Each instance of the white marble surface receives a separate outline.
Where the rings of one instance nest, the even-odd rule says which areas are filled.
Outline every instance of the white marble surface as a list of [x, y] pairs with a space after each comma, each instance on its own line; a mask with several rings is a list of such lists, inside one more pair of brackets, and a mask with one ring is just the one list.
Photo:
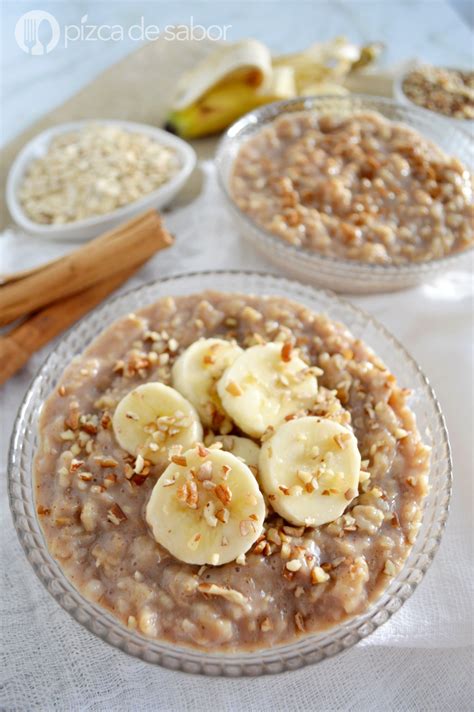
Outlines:
[[111, 42], [90, 41], [74, 42], [66, 49], [60, 44], [48, 55], [34, 57], [26, 54], [16, 45], [13, 28], [21, 14], [35, 7], [49, 12], [55, 16], [61, 26], [76, 24], [87, 14], [87, 23], [132, 26], [143, 16], [146, 25], [156, 24], [161, 28], [171, 24], [190, 22], [192, 17], [195, 25], [232, 25], [227, 38], [232, 41], [252, 34], [266, 43], [276, 52], [294, 51], [317, 41], [344, 34], [356, 42], [382, 40], [388, 46], [383, 60], [388, 66], [415, 55], [431, 62], [467, 66], [472, 62], [472, 34], [455, 9], [443, 0], [408, 1], [392, 0], [296, 0], [292, 1], [256, 0], [195, 2], [130, 1], [126, 2], [98, 1], [68, 2], [47, 0], [33, 5], [22, 0], [4, 0], [2, 7], [1, 41], [3, 49], [1, 57], [2, 135], [0, 141], [5, 142], [33, 121], [73, 94], [99, 72], [137, 47], [138, 43], [133, 41]]

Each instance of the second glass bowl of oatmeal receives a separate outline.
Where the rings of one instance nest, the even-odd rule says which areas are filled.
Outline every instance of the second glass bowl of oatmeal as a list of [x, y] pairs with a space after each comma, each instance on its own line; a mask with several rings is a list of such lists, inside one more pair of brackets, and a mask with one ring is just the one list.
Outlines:
[[424, 282], [459, 265], [474, 245], [472, 174], [472, 143], [467, 133], [424, 110], [401, 105], [390, 99], [353, 95], [302, 98], [268, 105], [249, 113], [230, 127], [219, 145], [216, 157], [220, 185], [228, 207], [237, 222], [241, 234], [269, 259], [291, 276], [340, 292], [365, 293], [399, 290]]
[[[352, 646], [390, 618], [413, 592], [433, 559], [446, 522], [451, 484], [451, 463], [448, 437], [439, 405], [426, 377], [401, 345], [374, 319], [332, 294], [277, 277], [250, 272], [204, 272], [173, 277], [137, 288], [105, 304], [74, 328], [45, 362], [26, 395], [16, 422], [9, 456], [9, 494], [15, 527], [28, 559], [51, 595], [81, 624], [111, 645], [148, 662], [193, 673], [234, 676], [281, 672], [317, 662]], [[142, 387], [183, 391], [202, 382], [194, 367], [212, 366], [218, 356], [214, 343], [202, 354], [203, 339], [218, 338], [237, 351], [232, 373], [221, 392], [223, 404], [241, 430], [229, 438], [246, 445], [239, 453], [246, 463], [232, 461], [232, 444], [225, 441], [226, 423], [220, 417], [210, 423], [229, 452], [214, 449], [210, 432], [192, 455], [175, 452], [168, 467], [186, 473], [186, 457], [197, 458], [198, 498], [213, 485], [213, 477], [229, 477], [216, 492], [220, 502], [228, 484], [234, 496], [226, 505], [230, 519], [202, 513], [212, 532], [229, 531], [241, 496], [226, 466], [219, 476], [207, 462], [229, 463], [253, 484], [251, 507], [260, 496], [250, 465], [260, 441], [253, 416], [262, 409], [236, 406], [240, 390], [259, 390], [240, 367], [259, 353], [274, 359], [278, 383], [269, 390], [268, 400], [299, 396], [302, 385], [318, 380], [318, 397], [304, 386], [312, 401], [309, 417], [298, 411], [261, 438], [259, 486], [268, 493], [261, 455], [278, 451], [278, 435], [319, 418], [341, 429], [330, 448], [343, 454], [351, 438], [346, 416], [350, 413], [362, 456], [359, 498], [343, 518], [317, 529], [283, 522], [270, 511], [283, 505], [290, 520], [299, 517], [304, 490], [268, 494], [269, 507], [261, 537], [254, 539], [251, 516], [222, 546], [224, 551], [252, 536], [251, 552], [202, 565], [196, 564], [195, 540], [184, 526], [201, 527], [199, 507], [178, 489], [172, 510], [183, 524], [183, 531], [172, 518], [164, 529], [153, 515], [156, 500], [177, 483], [146, 459], [126, 453], [131, 444], [117, 435], [129, 419], [133, 440], [144, 406], [137, 401], [121, 411], [117, 403]], [[156, 429], [149, 423], [141, 432], [153, 435], [148, 448], [158, 456], [165, 430], [178, 439], [197, 423], [186, 400], [175, 391], [171, 398], [181, 399], [179, 423], [162, 417]], [[321, 473], [331, 480], [315, 499], [338, 503], [331, 472]], [[157, 540], [175, 530], [164, 549]], [[343, 492], [348, 507], [357, 492]], [[209, 414], [198, 406], [202, 425]], [[297, 442], [305, 442], [306, 432], [297, 432]], [[266, 419], [274, 414], [261, 402]], [[428, 478], [426, 445], [431, 448]], [[165, 505], [160, 516], [169, 517]]]

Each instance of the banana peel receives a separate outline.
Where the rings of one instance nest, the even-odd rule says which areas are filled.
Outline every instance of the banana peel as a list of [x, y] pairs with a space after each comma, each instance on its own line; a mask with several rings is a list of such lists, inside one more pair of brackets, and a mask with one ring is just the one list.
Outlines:
[[317, 94], [343, 94], [348, 92], [341, 86], [344, 79], [353, 72], [372, 63], [377, 59], [381, 47], [378, 43], [360, 47], [349, 42], [344, 38], [337, 38], [328, 42], [314, 44], [305, 51], [272, 59], [269, 49], [261, 43], [252, 39], [222, 45], [182, 76], [178, 84], [176, 96], [166, 124], [168, 130], [186, 139], [193, 139], [220, 132], [246, 113], [264, 104], [297, 96], [307, 96]]
[[190, 106], [219, 84], [225, 83], [232, 84], [233, 82], [247, 84], [251, 87], [263, 89], [270, 85], [272, 76], [272, 61], [270, 52], [266, 46], [254, 39], [250, 39], [237, 42], [220, 45], [189, 71], [184, 73], [179, 79], [173, 104], [173, 110], [179, 111]]

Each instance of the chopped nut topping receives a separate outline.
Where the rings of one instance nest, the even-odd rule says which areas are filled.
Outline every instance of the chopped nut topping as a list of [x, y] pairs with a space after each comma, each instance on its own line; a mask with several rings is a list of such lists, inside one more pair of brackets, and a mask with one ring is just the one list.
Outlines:
[[256, 530], [252, 521], [248, 519], [244, 519], [246, 520], [241, 520], [239, 524], [239, 528], [241, 536], [246, 536], [252, 532]]
[[387, 559], [384, 566], [383, 573], [391, 577], [395, 576], [397, 572], [397, 569], [393, 562], [389, 559]]
[[333, 436], [333, 439], [340, 449], [344, 449], [347, 445], [351, 438], [351, 437], [349, 433], [338, 433], [337, 435]]
[[286, 567], [289, 571], [296, 572], [300, 570], [302, 566], [302, 562], [298, 559], [292, 559], [286, 563]]
[[118, 526], [122, 522], [126, 520], [127, 518], [125, 514], [121, 508], [117, 503], [114, 503], [112, 507], [107, 511], [107, 517], [108, 521]]
[[283, 362], [288, 362], [291, 360], [292, 354], [293, 346], [292, 342], [288, 341], [287, 341], [283, 343], [281, 351], [281, 357]]
[[241, 593], [233, 589], [223, 587], [213, 583], [202, 582], [198, 586], [198, 590], [205, 595], [213, 595], [220, 596], [234, 603], [241, 605], [245, 605], [247, 602], [247, 598]]
[[71, 461], [70, 465], [69, 470], [71, 473], [76, 472], [84, 463], [84, 461], [78, 460], [73, 458]]
[[268, 426], [261, 438], [262, 443], [265, 442], [272, 437], [276, 429], [272, 426]]
[[88, 472], [82, 472], [78, 474], [78, 478], [83, 481], [86, 482], [92, 481], [93, 480], [93, 476], [92, 473]]
[[212, 479], [212, 463], [209, 459], [201, 465], [198, 470], [196, 475], [198, 480], [201, 481]]
[[215, 493], [217, 497], [222, 503], [222, 504], [226, 505], [230, 503], [232, 499], [232, 493], [229, 487], [225, 484], [218, 484], [215, 488]]
[[299, 631], [304, 632], [305, 632], [305, 625], [303, 617], [301, 613], [297, 612], [294, 617], [296, 626]]
[[391, 523], [393, 527], [399, 528], [400, 526], [400, 521], [397, 513], [395, 512], [394, 512], [391, 517]]
[[311, 583], [315, 585], [315, 584], [324, 583], [329, 580], [330, 576], [323, 568], [319, 566], [315, 566], [311, 571]]
[[184, 503], [192, 509], [197, 509], [199, 499], [196, 481], [189, 480], [178, 486], [176, 494], [178, 500]]
[[215, 515], [215, 506], [212, 501], [208, 501], [205, 505], [203, 515], [205, 520], [210, 527], [216, 527], [218, 523], [218, 519]]
[[199, 457], [204, 458], [206, 458], [209, 453], [209, 449], [205, 448], [203, 444], [199, 443], [196, 446]]
[[179, 466], [185, 467], [187, 466], [187, 462], [186, 457], [179, 455], [172, 455], [170, 459], [173, 463], [178, 465]]
[[215, 515], [218, 520], [223, 523], [227, 523], [229, 519], [229, 512], [227, 509], [223, 508], [216, 511]]
[[98, 463], [100, 467], [104, 468], [113, 467], [117, 467], [119, 463], [114, 459], [116, 458], [108, 457], [100, 457], [95, 459]]
[[142, 455], [139, 454], [136, 459], [135, 463], [134, 472], [139, 475], [142, 471], [145, 465], [145, 461]]
[[243, 395], [243, 391], [238, 384], [232, 381], [228, 383], [226, 387], [226, 391], [232, 395], [237, 397]]
[[261, 631], [264, 632], [268, 632], [272, 630], [273, 630], [273, 626], [269, 618], [267, 616], [262, 622], [260, 626]]
[[288, 525], [284, 525], [283, 528], [283, 532], [288, 535], [291, 536], [295, 537], [299, 537], [303, 536], [305, 528], [303, 526], [299, 527], [296, 527]]

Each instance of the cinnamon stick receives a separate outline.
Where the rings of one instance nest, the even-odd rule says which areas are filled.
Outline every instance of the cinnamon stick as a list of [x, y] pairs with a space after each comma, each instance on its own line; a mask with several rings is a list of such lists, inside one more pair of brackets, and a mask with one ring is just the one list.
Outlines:
[[172, 244], [173, 239], [163, 226], [160, 217], [156, 211], [150, 210], [65, 256], [36, 269], [25, 272], [24, 276], [20, 273], [17, 279], [9, 280], [0, 287], [0, 326], [3, 326], [31, 312], [39, 310], [46, 305], [70, 296], [121, 273], [128, 269], [137, 268], [159, 249]]
[[27, 363], [31, 355], [75, 322], [86, 313], [101, 302], [133, 274], [142, 265], [137, 265], [127, 270], [120, 272], [112, 276], [107, 280], [93, 286], [84, 291], [52, 304], [29, 317], [22, 323], [0, 338], [0, 385]]

